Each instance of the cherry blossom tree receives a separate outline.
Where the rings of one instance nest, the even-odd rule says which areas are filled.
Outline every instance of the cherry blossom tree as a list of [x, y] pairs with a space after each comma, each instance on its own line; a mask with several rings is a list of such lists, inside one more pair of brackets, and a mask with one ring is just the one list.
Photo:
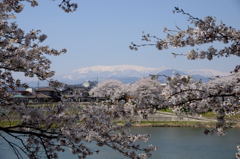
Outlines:
[[164, 27], [164, 32], [167, 34], [165, 39], [160, 38], [154, 35], [146, 34], [142, 34], [142, 39], [145, 43], [141, 44], [137, 44], [133, 43], [130, 45], [130, 49], [136, 50], [140, 47], [145, 46], [155, 46], [158, 50], [162, 50], [167, 49], [171, 47], [178, 48], [190, 46], [190, 47], [194, 47], [205, 44], [210, 44], [208, 43], [214, 44], [214, 42], [220, 42], [226, 45], [223, 48], [218, 50], [211, 45], [207, 50], [196, 49], [192, 49], [186, 53], [172, 53], [175, 55], [181, 55], [186, 56], [189, 60], [200, 59], [206, 59], [211, 60], [215, 57], [228, 57], [231, 55], [240, 56], [240, 42], [239, 44], [240, 31], [234, 28], [223, 23], [217, 23], [216, 18], [210, 16], [204, 17], [206, 18], [201, 19], [194, 17], [190, 14], [179, 8], [175, 7], [174, 13], [180, 13], [188, 16], [188, 20], [192, 26], [188, 26], [187, 29], [183, 30], [177, 26], [176, 30], [172, 30]]
[[110, 80], [104, 81], [98, 84], [97, 87], [93, 88], [90, 92], [90, 94], [96, 97], [105, 97], [109, 99], [110, 99], [109, 104], [118, 104], [118, 110], [119, 112], [123, 112], [129, 114], [129, 121], [131, 121], [130, 119], [135, 115], [139, 115], [145, 118], [150, 113], [154, 113], [155, 110], [160, 108], [160, 104], [163, 100], [162, 91], [164, 87], [158, 80], [154, 80], [150, 78], [143, 78], [131, 84], [123, 84], [122, 82], [115, 80]]
[[164, 87], [157, 79], [145, 78], [143, 78], [131, 84], [128, 88], [127, 93], [131, 100], [131, 103], [134, 107], [134, 111], [138, 114], [144, 118], [146, 118], [147, 117], [149, 113], [154, 113], [156, 109], [160, 109], [161, 102], [163, 101], [164, 96], [162, 96], [162, 91]]
[[122, 98], [126, 93], [127, 87], [127, 85], [122, 83], [121, 81], [115, 80], [107, 80], [100, 83], [90, 91], [90, 94], [95, 97], [104, 97], [111, 100], [113, 102], [117, 100]]
[[[129, 158], [140, 159], [150, 157], [150, 152], [156, 148], [152, 146], [141, 147], [136, 141], [146, 141], [149, 136], [143, 135], [132, 135], [127, 131], [128, 125], [120, 126], [113, 122], [121, 116], [128, 117], [129, 113], [120, 112], [117, 105], [105, 105], [80, 107], [78, 103], [68, 103], [61, 101], [53, 107], [47, 107], [31, 106], [23, 104], [16, 104], [12, 99], [9, 90], [14, 90], [21, 86], [26, 86], [18, 79], [14, 79], [12, 75], [15, 72], [22, 72], [25, 76], [32, 77], [36, 77], [41, 80], [47, 80], [55, 74], [50, 68], [51, 61], [45, 55], [53, 55], [57, 56], [66, 52], [67, 49], [57, 50], [41, 44], [47, 37], [48, 35], [42, 34], [40, 30], [33, 30], [27, 33], [22, 29], [13, 21], [17, 14], [23, 11], [24, 7], [29, 4], [35, 8], [38, 4], [38, 0], [2, 0], [0, 3], [0, 93], [0, 117], [1, 121], [0, 128], [0, 139], [7, 143], [18, 159], [28, 158], [31, 159], [37, 159], [43, 157], [49, 159], [54, 159], [59, 158], [58, 152], [63, 152], [69, 149], [79, 158], [84, 158], [94, 153], [98, 153], [99, 149], [91, 149], [87, 143], [94, 142], [98, 147], [106, 146], [118, 151]], [[73, 3], [69, 0], [60, 0], [59, 5], [65, 12], [72, 12], [77, 8], [77, 4]], [[51, 81], [51, 85], [57, 88], [58, 83]], [[119, 82], [119, 88], [116, 84], [117, 89], [120, 89], [121, 84]], [[113, 92], [111, 91], [107, 93], [115, 93], [115, 88]]]
[[[161, 38], [155, 35], [145, 34], [142, 35], [142, 44], [131, 43], [130, 49], [137, 50], [142, 47], [150, 46], [154, 46], [159, 50], [163, 50], [171, 48], [180, 48], [185, 47], [190, 49], [187, 53], [171, 53], [175, 56], [185, 56], [188, 60], [203, 59], [211, 60], [215, 58], [234, 56], [239, 59], [240, 53], [240, 31], [237, 29], [222, 23], [217, 22], [216, 18], [209, 16], [202, 19], [195, 17], [181, 9], [176, 7], [173, 13], [180, 13], [187, 16], [191, 25], [184, 29], [177, 27], [173, 30], [167, 28], [163, 29], [166, 34], [166, 38]], [[206, 130], [205, 133], [211, 133], [216, 132], [223, 134], [226, 127], [226, 123], [224, 119], [225, 115], [239, 113], [240, 109], [240, 68], [239, 64], [230, 75], [225, 77], [218, 77], [206, 83], [202, 83], [201, 81], [195, 81], [191, 79], [191, 77], [182, 76], [178, 75], [173, 77], [169, 77], [165, 88], [162, 95], [166, 97], [162, 104], [171, 107], [177, 107], [190, 113], [200, 113], [210, 111], [214, 111], [218, 113], [217, 118], [217, 124], [215, 129], [211, 130]], [[211, 44], [205, 51], [198, 47], [203, 45], [205, 46]], [[220, 43], [222, 43], [222, 49], [213, 46]], [[239, 151], [235, 156], [239, 159]]]

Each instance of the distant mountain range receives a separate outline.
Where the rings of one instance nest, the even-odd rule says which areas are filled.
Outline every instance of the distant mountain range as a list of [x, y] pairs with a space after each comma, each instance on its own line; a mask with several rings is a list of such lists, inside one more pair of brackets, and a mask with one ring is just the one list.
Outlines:
[[[165, 67], [156, 68], [139, 66], [133, 65], [117, 65], [113, 66], [95, 66], [80, 68], [66, 74], [62, 75], [56, 75], [55, 78], [56, 79], [62, 82], [69, 84], [79, 84], [85, 81], [102, 81], [112, 79], [119, 80], [125, 83], [131, 83], [136, 81], [141, 78], [146, 77], [147, 77], [151, 74], [157, 74], [162, 75], [171, 76], [178, 73], [178, 74], [185, 75], [192, 75], [193, 78], [197, 80], [208, 81], [210, 77], [211, 78], [212, 78], [216, 76], [224, 76], [229, 74], [229, 73], [217, 71], [217, 70], [206, 69], [196, 70], [181, 70], [173, 69]], [[45, 81], [39, 81], [35, 78], [23, 78], [23, 75], [17, 77], [21, 79], [33, 87], [42, 86], [47, 86], [48, 83]], [[161, 76], [159, 79], [161, 82], [165, 82], [165, 78]]]
[[[139, 79], [144, 77], [148, 77], [151, 74], [157, 74], [162, 75], [171, 76], [175, 74], [188, 75], [192, 75], [193, 78], [197, 80], [208, 81], [210, 77], [211, 78], [215, 77], [216, 76], [224, 76], [228, 74], [228, 73], [215, 70], [208, 69], [194, 70], [188, 70], [188, 71], [172, 69], [164, 67], [156, 68], [147, 67], [131, 65], [117, 65], [113, 66], [98, 66], [86, 67], [75, 70], [67, 74], [61, 76], [57, 76], [57, 79], [64, 82], [74, 84], [84, 82], [82, 81], [93, 80], [100, 81], [112, 79], [119, 80], [125, 83], [130, 83], [134, 82]], [[160, 81], [164, 82], [165, 78], [163, 77], [159, 77]]]

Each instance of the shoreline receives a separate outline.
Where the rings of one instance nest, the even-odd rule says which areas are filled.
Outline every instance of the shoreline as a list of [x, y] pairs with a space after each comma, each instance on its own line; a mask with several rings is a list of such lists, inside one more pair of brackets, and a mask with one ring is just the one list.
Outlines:
[[[183, 127], [200, 128], [212, 128], [216, 127], [216, 122], [210, 122], [192, 121], [138, 121], [140, 122], [135, 122], [130, 126], [135, 127]], [[231, 123], [227, 122], [228, 127], [233, 128], [240, 128], [240, 124], [238, 123]], [[118, 125], [124, 125], [124, 122], [122, 121], [117, 122]]]
[[[156, 121], [145, 120], [141, 121], [134, 121], [129, 124], [133, 127], [182, 127], [199, 128], [215, 128], [217, 122], [215, 121]], [[16, 120], [9, 123], [9, 121], [3, 120], [1, 121], [0, 122], [0, 126], [4, 127], [8, 127], [10, 124], [11, 126], [19, 124], [19, 121]], [[231, 128], [240, 128], [240, 122], [233, 122], [227, 121], [226, 123], [226, 127]], [[115, 121], [116, 124], [120, 126], [124, 126], [126, 123], [127, 125], [126, 121], [120, 120], [122, 121]]]

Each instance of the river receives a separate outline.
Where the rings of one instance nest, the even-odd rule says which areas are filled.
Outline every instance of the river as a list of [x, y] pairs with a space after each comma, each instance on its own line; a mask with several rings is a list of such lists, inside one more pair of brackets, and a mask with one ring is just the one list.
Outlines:
[[[207, 136], [203, 134], [203, 129], [195, 128], [174, 128], [152, 127], [139, 127], [137, 128], [132, 128], [132, 133], [139, 133], [150, 134], [151, 136], [149, 143], [157, 146], [158, 150], [153, 153], [151, 159], [235, 159], [236, 147], [238, 145], [240, 145], [240, 129], [231, 129], [227, 131], [225, 136], [221, 136], [213, 135]], [[125, 159], [125, 157], [115, 151], [108, 148], [103, 148], [101, 152], [97, 155], [90, 156], [86, 159]], [[15, 159], [16, 157], [1, 141], [0, 150], [0, 159]], [[60, 154], [62, 159], [77, 159], [77, 157], [73, 156], [69, 153], [64, 153]]]

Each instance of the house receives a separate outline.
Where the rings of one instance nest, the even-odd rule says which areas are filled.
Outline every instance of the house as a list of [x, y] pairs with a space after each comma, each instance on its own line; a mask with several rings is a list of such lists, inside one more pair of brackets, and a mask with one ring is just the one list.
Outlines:
[[96, 86], [97, 82], [93, 81], [86, 81], [81, 84], [75, 85], [66, 85], [64, 89], [61, 93], [64, 98], [66, 101], [77, 102], [94, 102], [96, 99], [94, 97], [90, 97], [89, 95], [89, 91], [95, 86]]
[[28, 102], [29, 103], [45, 103], [52, 102], [56, 102], [56, 100], [50, 96], [40, 93], [37, 93], [33, 94], [31, 96], [27, 96]]
[[17, 103], [43, 103], [52, 102], [56, 102], [60, 101], [60, 97], [59, 93], [55, 90], [49, 87], [41, 87], [43, 88], [32, 89], [34, 88], [20, 89], [15, 90], [17, 91], [13, 91], [11, 92], [12, 96], [12, 99]]
[[56, 95], [56, 90], [52, 89], [54, 88], [46, 87], [42, 87], [35, 89], [36, 94], [40, 93], [48, 96], [52, 96], [52, 97]]
[[77, 102], [81, 102], [85, 101], [85, 99], [89, 97], [89, 89], [84, 87], [81, 85], [69, 85], [65, 86], [65, 88], [61, 93], [65, 100], [68, 101]]

